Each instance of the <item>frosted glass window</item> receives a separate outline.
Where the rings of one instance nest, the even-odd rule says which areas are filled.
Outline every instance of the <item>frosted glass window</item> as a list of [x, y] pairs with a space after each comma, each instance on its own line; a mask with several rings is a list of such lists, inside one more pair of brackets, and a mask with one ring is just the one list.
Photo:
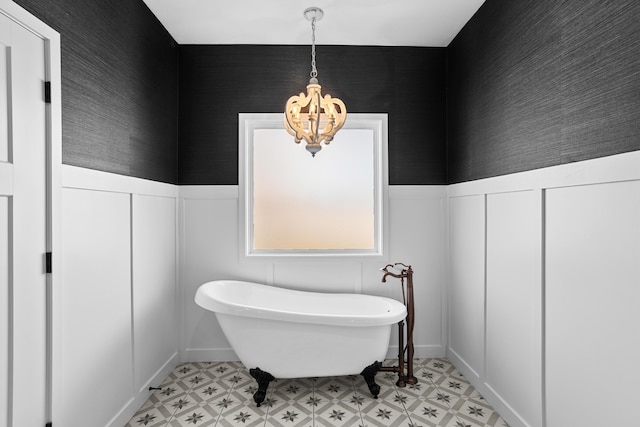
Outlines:
[[[302, 255], [311, 256], [344, 255], [381, 256], [383, 251], [385, 197], [386, 189], [386, 147], [381, 134], [387, 129], [380, 116], [373, 120], [369, 114], [359, 122], [357, 115], [350, 116], [351, 126], [343, 128], [331, 143], [313, 157], [304, 147], [304, 142], [295, 145], [292, 137], [283, 129], [281, 114], [269, 115], [241, 115], [241, 151], [241, 188], [243, 203], [242, 219], [245, 223], [244, 247], [246, 256], [271, 256]], [[266, 119], [272, 116], [276, 120], [273, 125]]]
[[293, 145], [290, 135], [283, 129], [262, 129], [254, 131], [253, 150], [254, 154], [253, 173], [253, 216], [254, 250], [279, 250], [374, 249], [374, 229], [373, 132], [369, 130], [346, 129], [341, 131], [339, 143], [332, 144], [313, 157], [301, 146]]

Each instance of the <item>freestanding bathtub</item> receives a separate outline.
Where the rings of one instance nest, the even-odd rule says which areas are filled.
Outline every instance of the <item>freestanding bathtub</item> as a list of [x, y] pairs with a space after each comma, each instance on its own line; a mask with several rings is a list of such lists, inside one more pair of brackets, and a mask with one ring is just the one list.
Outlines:
[[389, 298], [359, 294], [334, 294], [299, 291], [240, 281], [218, 280], [202, 284], [196, 292], [195, 302], [202, 307], [214, 312], [225, 335], [238, 357], [258, 382], [259, 388], [253, 398], [259, 406], [264, 399], [269, 382], [275, 378], [295, 378], [363, 374], [372, 394], [377, 397], [380, 389], [373, 379], [387, 353], [392, 325], [404, 319], [407, 313], [405, 304]]

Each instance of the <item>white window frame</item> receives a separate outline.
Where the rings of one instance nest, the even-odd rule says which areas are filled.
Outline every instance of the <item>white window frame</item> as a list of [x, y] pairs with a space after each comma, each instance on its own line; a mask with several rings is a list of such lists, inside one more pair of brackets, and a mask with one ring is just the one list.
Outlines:
[[[266, 260], [270, 258], [281, 260], [289, 258], [318, 259], [343, 259], [351, 261], [362, 260], [385, 260], [388, 253], [388, 114], [369, 113], [357, 114], [350, 113], [342, 129], [365, 129], [373, 131], [374, 161], [374, 249], [334, 250], [254, 250], [253, 244], [253, 136], [256, 129], [283, 129], [283, 113], [239, 113], [239, 222], [241, 259], [253, 259]], [[297, 147], [291, 137], [292, 148], [305, 149], [301, 146]], [[324, 149], [331, 150], [331, 144]], [[333, 143], [339, 143], [337, 138]]]

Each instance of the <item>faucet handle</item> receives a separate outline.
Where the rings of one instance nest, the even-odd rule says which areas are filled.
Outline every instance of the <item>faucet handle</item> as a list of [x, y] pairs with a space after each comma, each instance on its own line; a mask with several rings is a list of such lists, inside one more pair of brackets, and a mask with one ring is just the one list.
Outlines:
[[393, 264], [388, 264], [384, 267], [379, 270], [386, 272], [384, 273], [387, 273], [393, 275], [393, 273], [388, 269], [390, 268], [400, 274], [404, 274], [406, 272], [411, 269], [411, 266], [403, 263], [398, 262]]
[[[385, 283], [386, 281], [387, 276], [391, 276], [395, 278], [403, 278], [406, 273], [407, 270], [397, 267], [401, 263], [398, 263], [394, 264], [388, 264], [384, 267], [379, 270], [383, 271], [385, 273], [382, 278], [381, 282]], [[391, 269], [392, 271], [389, 270]]]
[[387, 264], [387, 265], [381, 268], [380, 267], [380, 271], [388, 272], [388, 268], [392, 268], [395, 266], [392, 264]]

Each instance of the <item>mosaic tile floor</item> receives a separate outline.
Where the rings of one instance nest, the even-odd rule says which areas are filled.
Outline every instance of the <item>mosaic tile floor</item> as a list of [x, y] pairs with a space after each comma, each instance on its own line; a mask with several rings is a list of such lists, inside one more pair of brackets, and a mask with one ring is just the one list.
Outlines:
[[[426, 427], [430, 426], [453, 427], [507, 427], [506, 423], [450, 363], [443, 359], [415, 359], [414, 374], [419, 380], [418, 384], [401, 388], [395, 387], [396, 373], [379, 372], [375, 380], [382, 388], [378, 399], [373, 399], [362, 376], [354, 376], [276, 380], [270, 384], [265, 402], [258, 408], [253, 401], [252, 396], [258, 385], [240, 362], [189, 363], [178, 366], [128, 423], [125, 427], [194, 426], [301, 426], [305, 427], [338, 426], [368, 427], [387, 426]], [[385, 361], [391, 366], [395, 361]]]

